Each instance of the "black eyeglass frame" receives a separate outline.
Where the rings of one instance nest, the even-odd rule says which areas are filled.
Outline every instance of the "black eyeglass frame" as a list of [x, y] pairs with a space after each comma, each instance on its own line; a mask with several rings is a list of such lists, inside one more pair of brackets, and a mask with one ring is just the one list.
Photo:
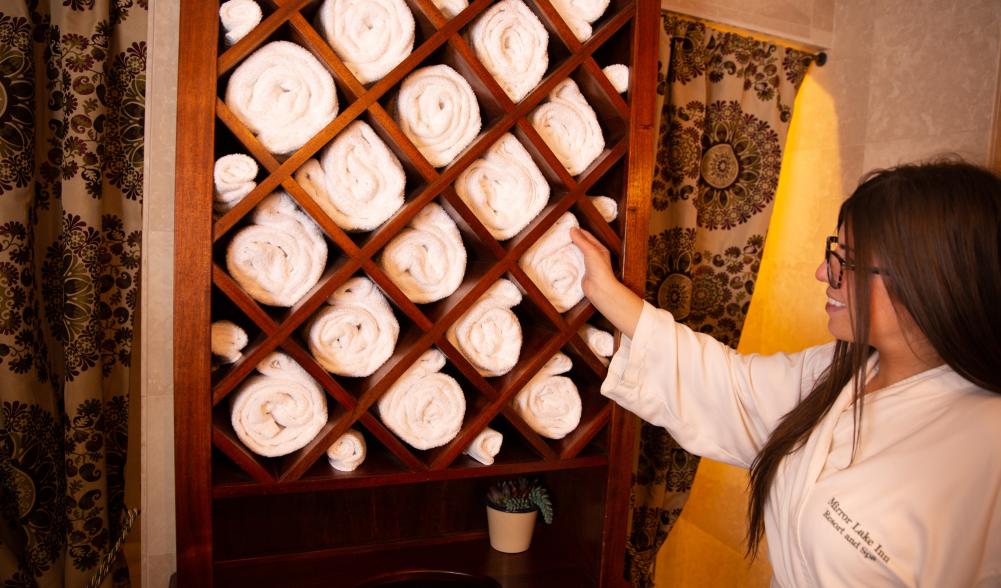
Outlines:
[[[826, 271], [828, 284], [837, 291], [841, 286], [845, 270], [854, 271], [858, 268], [853, 262], [849, 262], [836, 251], [839, 244], [837, 235], [833, 235], [828, 237], [826, 241], [825, 258]], [[839, 264], [839, 269], [836, 280], [832, 269], [831, 260], [832, 256], [838, 260]], [[886, 275], [886, 272], [878, 268], [866, 268], [870, 273]]]

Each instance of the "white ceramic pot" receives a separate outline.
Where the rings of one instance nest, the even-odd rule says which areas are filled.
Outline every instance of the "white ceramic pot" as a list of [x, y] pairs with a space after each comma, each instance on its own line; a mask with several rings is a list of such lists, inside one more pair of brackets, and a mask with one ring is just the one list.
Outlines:
[[490, 543], [495, 550], [506, 553], [519, 553], [527, 550], [530, 545], [538, 511], [534, 510], [527, 512], [506, 512], [493, 508], [488, 504], [486, 508]]

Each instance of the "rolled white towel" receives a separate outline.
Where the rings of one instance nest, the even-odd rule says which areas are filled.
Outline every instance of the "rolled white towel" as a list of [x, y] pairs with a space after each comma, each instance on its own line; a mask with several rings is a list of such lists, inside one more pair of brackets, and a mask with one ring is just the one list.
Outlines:
[[536, 433], [551, 439], [561, 439], [578, 426], [581, 417], [582, 405], [578, 390], [570, 378], [557, 375], [569, 371], [573, 365], [570, 358], [561, 353], [556, 353], [543, 367], [514, 397], [511, 404], [515, 410]]
[[396, 100], [396, 115], [402, 131], [434, 167], [441, 167], [450, 163], [477, 135], [481, 127], [479, 106], [468, 82], [452, 68], [446, 65], [435, 65], [422, 68], [411, 73], [402, 84]]
[[614, 350], [614, 338], [612, 334], [606, 331], [599, 329], [588, 324], [584, 324], [579, 330], [578, 333], [584, 340], [593, 353], [602, 359], [612, 357]]
[[530, 121], [533, 126], [571, 175], [577, 175], [584, 171], [603, 151], [605, 143], [596, 115], [572, 79], [566, 79], [558, 84], [549, 94], [549, 100], [532, 111]]
[[465, 399], [459, 384], [451, 377], [438, 371], [445, 365], [445, 356], [436, 349], [429, 349], [401, 376], [377, 402], [380, 419], [393, 433], [416, 449], [425, 450], [446, 444], [456, 436], [462, 425], [465, 409]]
[[570, 239], [570, 229], [579, 226], [577, 219], [572, 213], [568, 212], [563, 215], [523, 254], [518, 263], [540, 290], [560, 313], [567, 311], [583, 299], [582, 280], [584, 273], [583, 255]]
[[376, 133], [363, 121], [353, 121], [323, 151], [319, 160], [309, 159], [295, 174], [295, 179], [320, 205], [339, 227], [349, 231], [364, 231], [373, 230], [384, 222], [403, 205], [406, 178], [402, 166], [397, 158]]
[[367, 446], [363, 435], [355, 429], [350, 429], [341, 436], [327, 449], [326, 454], [330, 465], [337, 470], [348, 472], [355, 470], [365, 460], [367, 453]]
[[448, 328], [446, 335], [449, 342], [458, 349], [481, 375], [488, 377], [500, 376], [511, 370], [518, 361], [522, 344], [522, 332], [519, 320], [510, 309], [522, 301], [520, 289], [507, 279], [500, 279], [491, 286], [463, 315]]
[[256, 366], [259, 375], [254, 376], [243, 383], [233, 396], [231, 404], [231, 420], [233, 428], [240, 440], [248, 449], [261, 456], [270, 457], [282, 456], [294, 452], [311, 442], [327, 422], [328, 418], [325, 394], [315, 380], [297, 363], [284, 353], [276, 352], [270, 354]]
[[432, 0], [432, 3], [449, 19], [453, 18], [468, 6], [468, 0]]
[[319, 10], [317, 17], [318, 29], [347, 67], [363, 85], [380, 80], [408, 56], [413, 51], [415, 24], [412, 14], [404, 0], [325, 0]]
[[611, 0], [551, 0], [552, 5], [560, 14], [567, 23], [578, 40], [582, 42], [591, 37], [593, 31], [591, 24], [603, 15]]
[[224, 320], [211, 323], [211, 353], [223, 359], [225, 363], [234, 363], [242, 357], [242, 351], [248, 343], [248, 336], [242, 328], [228, 320]]
[[506, 133], [488, 149], [484, 157], [475, 161], [460, 174], [454, 185], [456, 192], [484, 225], [493, 237], [499, 240], [509, 239], [521, 231], [547, 204], [550, 194], [550, 186], [525, 148], [512, 134]]
[[503, 435], [497, 431], [487, 427], [477, 435], [477, 436], [463, 452], [484, 465], [493, 465], [495, 456], [500, 452], [503, 441]]
[[255, 180], [258, 173], [258, 165], [253, 158], [245, 154], [230, 154], [219, 158], [214, 165], [214, 184], [213, 207], [216, 212], [222, 214], [231, 209], [255, 188], [257, 184]]
[[225, 103], [271, 153], [288, 154], [297, 150], [335, 118], [338, 111], [338, 102], [333, 79], [330, 73], [309, 51], [298, 45], [285, 41], [274, 41], [258, 49], [238, 66], [229, 80], [225, 95]]
[[308, 347], [319, 364], [329, 371], [339, 375], [351, 377], [367, 377], [378, 369], [393, 353], [399, 332], [399, 325], [391, 308], [375, 284], [365, 277], [357, 277], [349, 280], [335, 290], [328, 300], [329, 306], [324, 307], [309, 324], [307, 335]]
[[606, 196], [590, 196], [589, 199], [593, 206], [597, 209], [599, 213], [606, 222], [612, 222], [618, 215], [618, 206], [615, 200]]
[[226, 30], [225, 37], [226, 45], [231, 46], [241, 39], [262, 21], [262, 12], [260, 6], [252, 0], [228, 0], [221, 5], [219, 12], [222, 27]]
[[465, 274], [466, 252], [458, 228], [441, 206], [432, 202], [423, 208], [405, 229], [398, 234], [384, 249], [380, 258], [380, 266], [410, 300], [416, 303], [430, 303], [449, 296], [458, 288]]
[[514, 103], [520, 101], [539, 83], [548, 68], [548, 33], [536, 15], [520, 0], [502, 0], [489, 8], [472, 26], [469, 33], [469, 38], [479, 60], [493, 76]]
[[604, 74], [618, 93], [626, 93], [629, 87], [629, 80], [630, 72], [629, 67], [623, 64], [614, 64], [606, 67], [602, 70]]
[[228, 247], [226, 260], [228, 272], [252, 298], [264, 304], [283, 307], [293, 306], [317, 283], [325, 267], [327, 255], [327, 246], [320, 230], [312, 219], [298, 208], [289, 194], [279, 191], [268, 196], [257, 206], [251, 216], [252, 224], [239, 230]]

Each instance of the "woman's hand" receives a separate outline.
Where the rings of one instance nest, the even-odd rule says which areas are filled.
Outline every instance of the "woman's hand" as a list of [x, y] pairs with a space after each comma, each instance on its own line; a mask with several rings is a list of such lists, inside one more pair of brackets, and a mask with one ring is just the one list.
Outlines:
[[643, 302], [639, 297], [617, 279], [612, 268], [610, 252], [604, 245], [588, 232], [574, 227], [570, 232], [571, 239], [581, 252], [584, 260], [585, 274], [582, 280], [582, 288], [585, 295], [598, 310], [603, 315], [628, 337], [632, 338], [642, 310]]
[[593, 302], [595, 297], [601, 296], [602, 292], [610, 290], [610, 286], [618, 281], [614, 274], [609, 250], [589, 232], [578, 228], [573, 228], [570, 232], [572, 242], [576, 245], [583, 255], [585, 266], [585, 274], [582, 281], [582, 287], [585, 295]]

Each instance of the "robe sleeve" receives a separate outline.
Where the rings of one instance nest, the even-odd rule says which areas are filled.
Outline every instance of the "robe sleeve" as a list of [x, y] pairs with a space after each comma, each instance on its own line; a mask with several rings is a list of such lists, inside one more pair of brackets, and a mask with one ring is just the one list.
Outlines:
[[671, 314], [645, 302], [632, 340], [624, 336], [611, 362], [601, 393], [652, 424], [665, 427], [678, 443], [689, 452], [741, 467], [749, 467], [779, 420], [805, 396], [830, 361], [833, 343], [792, 354], [743, 355], [707, 335], [696, 332], [675, 322]]

